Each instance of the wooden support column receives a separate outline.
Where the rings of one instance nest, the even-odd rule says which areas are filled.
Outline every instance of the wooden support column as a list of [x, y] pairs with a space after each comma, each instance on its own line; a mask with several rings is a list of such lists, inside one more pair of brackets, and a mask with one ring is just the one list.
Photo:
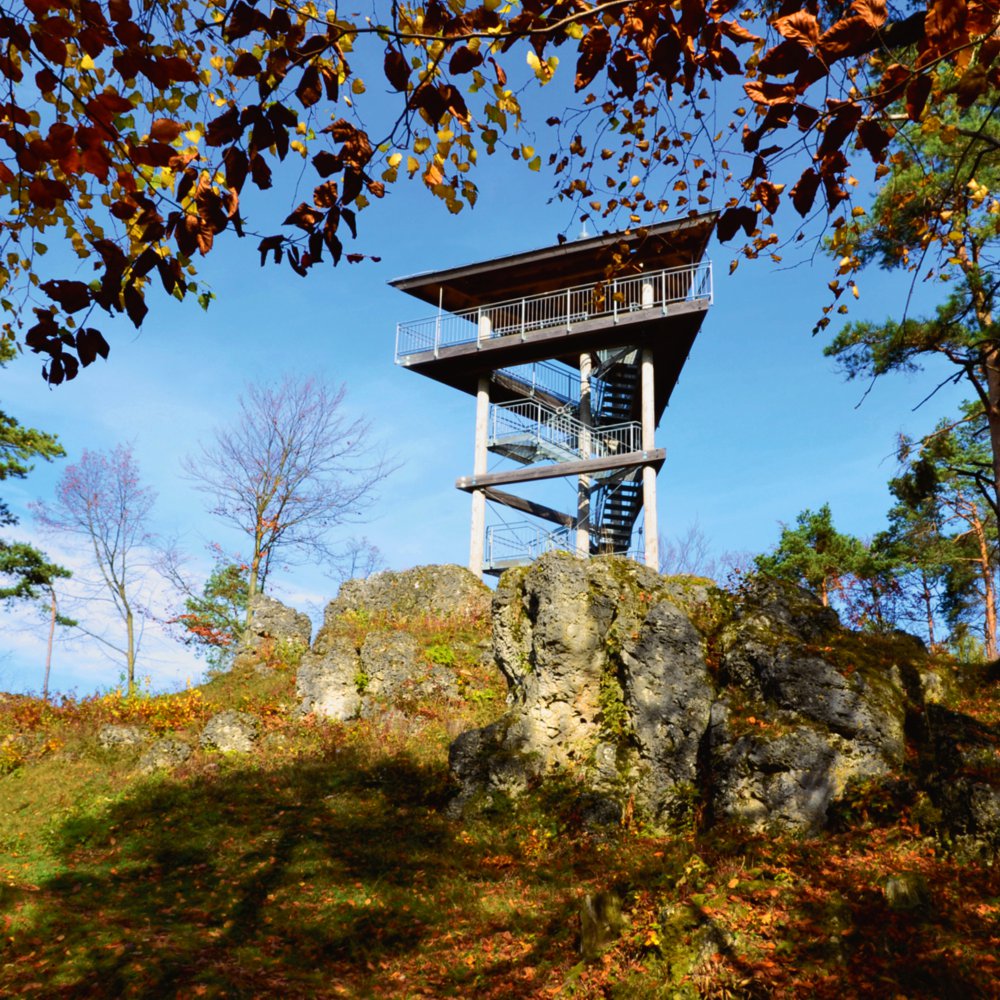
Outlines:
[[[656, 502], [656, 466], [647, 463], [643, 468], [644, 549], [646, 566], [655, 570], [659, 568], [657, 511]], [[654, 373], [653, 352], [647, 348], [641, 351], [641, 430], [643, 451], [650, 452], [655, 449], [655, 424]]]
[[[591, 430], [593, 423], [591, 403], [591, 385], [592, 357], [590, 353], [582, 353], [580, 357], [580, 394], [579, 419], [581, 426], [578, 443], [581, 461], [591, 458]], [[577, 513], [576, 524], [576, 555], [581, 558], [588, 558], [590, 553], [590, 499], [592, 480], [590, 476], [582, 475], [578, 477]]]
[[[479, 377], [477, 393], [474, 461], [474, 476], [484, 476], [487, 470], [488, 458], [487, 448], [490, 394], [490, 379], [487, 375]], [[479, 579], [483, 577], [486, 499], [485, 491], [481, 488], [473, 491], [472, 500], [469, 568]]]

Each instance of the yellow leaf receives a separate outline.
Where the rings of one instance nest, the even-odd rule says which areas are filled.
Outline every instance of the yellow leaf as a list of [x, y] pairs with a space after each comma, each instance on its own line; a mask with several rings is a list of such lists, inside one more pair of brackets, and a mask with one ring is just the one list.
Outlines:
[[364, 94], [366, 88], [362, 79], [356, 77], [353, 81], [351, 87], [352, 93], [356, 95]]
[[414, 152], [419, 155], [426, 151], [430, 147], [431, 143], [429, 138], [425, 136], [420, 136], [414, 142]]
[[387, 159], [387, 162], [389, 166], [394, 168], [399, 166], [402, 161], [402, 154], [398, 152], [391, 154]]
[[541, 166], [541, 156], [535, 156], [528, 164], [529, 169], [536, 172], [540, 170]]

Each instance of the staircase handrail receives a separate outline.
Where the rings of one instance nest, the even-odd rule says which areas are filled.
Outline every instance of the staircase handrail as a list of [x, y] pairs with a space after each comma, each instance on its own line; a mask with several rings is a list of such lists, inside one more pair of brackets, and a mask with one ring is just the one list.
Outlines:
[[597, 427], [589, 426], [569, 414], [552, 408], [537, 400], [526, 399], [492, 404], [488, 445], [492, 446], [503, 441], [504, 437], [526, 432], [533, 433], [538, 444], [543, 442], [583, 457], [601, 458], [641, 450], [641, 423], [634, 421]]

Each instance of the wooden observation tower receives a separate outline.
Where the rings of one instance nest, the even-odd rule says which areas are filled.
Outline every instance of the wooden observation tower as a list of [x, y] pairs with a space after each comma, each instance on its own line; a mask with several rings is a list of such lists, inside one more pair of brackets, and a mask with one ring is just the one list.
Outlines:
[[[396, 363], [475, 396], [476, 410], [473, 473], [457, 480], [456, 487], [473, 494], [469, 568], [479, 576], [532, 560], [548, 548], [569, 549], [582, 556], [604, 553], [629, 554], [642, 512], [645, 564], [657, 568], [656, 475], [666, 454], [655, 446], [654, 433], [712, 299], [711, 262], [702, 258], [718, 217], [711, 213], [622, 233], [588, 238], [485, 262], [397, 279], [390, 284], [434, 306], [436, 314], [397, 326]], [[527, 494], [553, 481], [570, 478], [573, 486], [568, 511]], [[531, 516], [529, 521], [486, 526], [487, 503]], [[489, 453], [514, 461], [510, 467], [488, 472]]]

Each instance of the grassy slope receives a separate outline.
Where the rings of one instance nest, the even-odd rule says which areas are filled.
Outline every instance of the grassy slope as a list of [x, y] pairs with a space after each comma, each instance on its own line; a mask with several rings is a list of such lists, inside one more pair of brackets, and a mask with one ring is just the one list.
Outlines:
[[[732, 830], [663, 839], [631, 826], [597, 839], [583, 828], [567, 793], [550, 789], [471, 821], [447, 821], [447, 745], [456, 733], [501, 711], [500, 681], [491, 670], [460, 654], [453, 664], [468, 682], [469, 701], [418, 705], [411, 719], [397, 713], [346, 725], [295, 719], [293, 670], [225, 677], [187, 694], [131, 701], [112, 695], [55, 709], [23, 697], [0, 700], [0, 843], [0, 996], [253, 997], [755, 997], [995, 997], [1000, 951], [1000, 879], [997, 867], [957, 861], [921, 833], [914, 819], [876, 789], [852, 803], [852, 830], [812, 839], [758, 837]], [[266, 731], [260, 748], [249, 756], [199, 752], [173, 773], [139, 776], [136, 750], [102, 751], [94, 737], [104, 721], [135, 721], [194, 740], [201, 723], [221, 707], [257, 713]], [[579, 912], [583, 893], [614, 885], [622, 893], [629, 922], [620, 941], [594, 963], [578, 960]], [[930, 885], [932, 904], [925, 912], [891, 912], [880, 888], [886, 875], [919, 871]], [[965, 706], [996, 726], [999, 700], [996, 683]], [[422, 638], [439, 660], [448, 640], [439, 630]]]

